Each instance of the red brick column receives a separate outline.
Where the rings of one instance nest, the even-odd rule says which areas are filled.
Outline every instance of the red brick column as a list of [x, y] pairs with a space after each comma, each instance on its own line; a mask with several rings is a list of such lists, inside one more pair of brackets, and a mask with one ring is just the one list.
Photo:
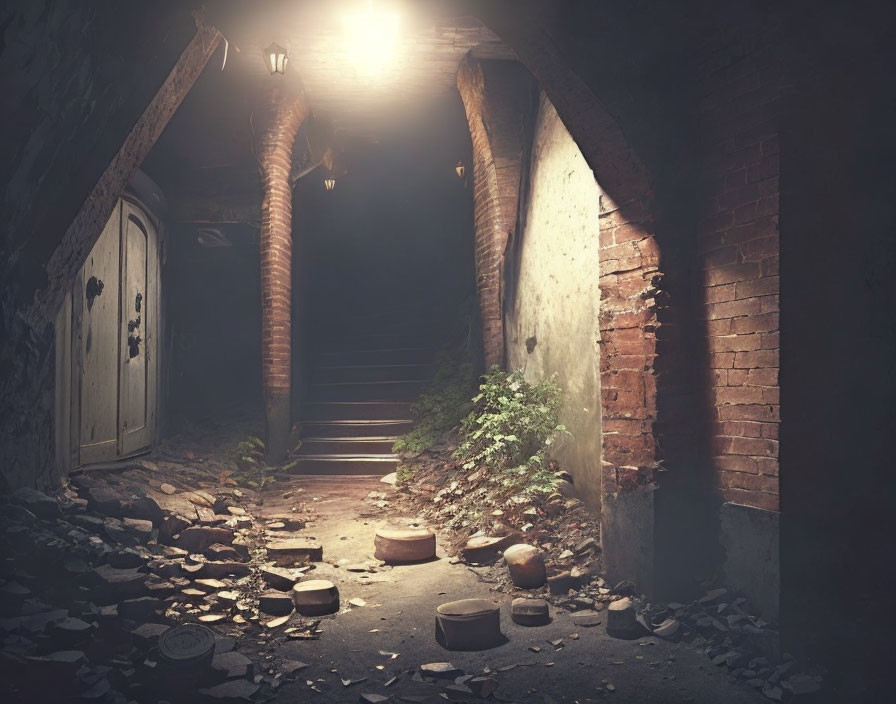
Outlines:
[[473, 183], [476, 279], [483, 333], [485, 367], [504, 364], [504, 339], [502, 297], [504, 258], [508, 242], [516, 229], [522, 156], [524, 151], [524, 108], [530, 96], [531, 78], [522, 67], [512, 62], [481, 61], [467, 57], [459, 66], [457, 82], [468, 120], [473, 148]]
[[259, 153], [264, 191], [260, 237], [262, 304], [262, 361], [266, 419], [266, 462], [282, 463], [288, 449], [288, 439], [291, 427], [290, 395], [291, 383], [291, 275], [292, 237], [292, 192], [290, 177], [293, 146], [296, 135], [308, 112], [303, 93], [287, 94], [282, 83], [285, 77], [273, 76], [271, 80], [278, 82], [271, 92], [266, 127], [260, 136]]
[[602, 492], [605, 497], [650, 486], [660, 459], [657, 434], [654, 425], [657, 420], [657, 375], [655, 369], [659, 323], [657, 302], [662, 279], [659, 269], [659, 249], [653, 233], [653, 219], [650, 211], [649, 192], [627, 201], [621, 209], [607, 194], [601, 196], [600, 219], [600, 350], [602, 421]]

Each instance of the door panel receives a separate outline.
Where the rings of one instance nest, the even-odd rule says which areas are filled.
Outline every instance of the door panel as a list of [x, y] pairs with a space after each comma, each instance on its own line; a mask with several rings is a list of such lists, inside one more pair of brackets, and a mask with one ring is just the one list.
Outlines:
[[119, 331], [118, 327], [120, 287], [120, 206], [117, 206], [85, 263], [72, 293], [75, 310], [74, 328], [78, 333], [75, 343], [75, 353], [80, 380], [78, 418], [80, 443], [79, 462], [83, 464], [114, 459], [118, 452], [118, 401]]
[[120, 351], [120, 454], [125, 455], [144, 449], [152, 443], [155, 403], [154, 347], [156, 340], [155, 326], [157, 318], [155, 290], [157, 273], [155, 231], [150, 222], [136, 206], [126, 202], [123, 206], [121, 250], [122, 260]]

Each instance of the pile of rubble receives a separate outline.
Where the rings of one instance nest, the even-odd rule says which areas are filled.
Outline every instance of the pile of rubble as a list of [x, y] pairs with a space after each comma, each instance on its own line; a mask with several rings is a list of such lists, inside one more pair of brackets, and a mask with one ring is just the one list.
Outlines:
[[[720, 587], [709, 590], [693, 603], [652, 604], [636, 595], [636, 586], [627, 580], [610, 586], [600, 575], [599, 519], [574, 498], [570, 479], [559, 472], [556, 492], [549, 495], [508, 496], [486, 478], [482, 470], [470, 472], [459, 468], [450, 458], [449, 445], [404, 460], [414, 468], [413, 477], [401, 486], [406, 501], [420, 514], [451, 532], [453, 561], [463, 562], [496, 592], [510, 593], [520, 603], [548, 602], [572, 614], [574, 622], [587, 628], [606, 621], [607, 632], [619, 638], [638, 638], [651, 635], [665, 639], [686, 642], [702, 650], [716, 666], [729, 668], [729, 679], [760, 690], [767, 699], [778, 701], [820, 691], [821, 677], [800, 671], [789, 654], [779, 652], [779, 635], [773, 625], [752, 614], [746, 599]], [[483, 518], [473, 523], [468, 517], [477, 514]]]
[[[570, 587], [589, 583], [600, 571], [599, 517], [592, 512], [576, 497], [570, 476], [558, 469], [556, 489], [549, 494], [508, 492], [500, 483], [494, 483], [486, 470], [465, 471], [451, 459], [452, 443], [447, 444], [404, 460], [413, 470], [413, 478], [400, 486], [405, 500], [416, 513], [451, 533], [450, 555], [461, 554], [470, 539], [485, 536], [517, 536], [517, 542], [525, 542], [539, 547], [545, 557], [547, 573], [554, 585], [554, 594], [566, 593]], [[508, 586], [510, 581], [496, 573], [489, 577]]]
[[[0, 516], [0, 538], [4, 558], [0, 570], [0, 635], [2, 639], [0, 699], [12, 701], [71, 701], [77, 699], [112, 702], [174, 700], [234, 701], [273, 691], [306, 665], [277, 658], [273, 638], [313, 639], [319, 636], [321, 619], [303, 611], [303, 599], [289, 593], [322, 549], [299, 533], [305, 524], [299, 513], [267, 517], [263, 526], [248, 510], [261, 500], [237, 488], [216, 486], [214, 474], [202, 477], [213, 492], [148, 479], [154, 472], [96, 477], [88, 475], [73, 476], [71, 488], [54, 497], [27, 488], [11, 494]], [[159, 638], [179, 623], [214, 627], [214, 642], [207, 662], [197, 662], [187, 677], [168, 671], [158, 648]], [[245, 634], [254, 635], [252, 658], [233, 649]]]

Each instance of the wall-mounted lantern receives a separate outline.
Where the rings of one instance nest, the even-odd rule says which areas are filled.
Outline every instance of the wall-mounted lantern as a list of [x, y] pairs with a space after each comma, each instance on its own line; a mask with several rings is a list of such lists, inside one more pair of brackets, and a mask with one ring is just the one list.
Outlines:
[[288, 61], [288, 55], [286, 49], [276, 43], [273, 43], [264, 50], [265, 59], [267, 67], [271, 74], [284, 74]]
[[332, 191], [335, 187], [336, 182], [334, 178], [330, 177], [324, 179], [324, 186], [327, 191]]
[[462, 161], [460, 159], [455, 166], [455, 171], [459, 179], [463, 179], [465, 172], [465, 167]]

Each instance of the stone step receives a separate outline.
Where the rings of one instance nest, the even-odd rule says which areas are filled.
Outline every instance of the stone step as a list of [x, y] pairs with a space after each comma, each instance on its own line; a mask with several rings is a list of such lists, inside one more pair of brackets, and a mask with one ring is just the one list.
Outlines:
[[426, 386], [426, 380], [392, 381], [352, 382], [318, 383], [312, 384], [309, 393], [310, 399], [317, 401], [414, 401]]
[[362, 366], [408, 364], [430, 364], [435, 354], [431, 347], [407, 346], [375, 349], [349, 349], [325, 351], [317, 354], [318, 366]]
[[434, 371], [433, 364], [382, 364], [380, 365], [324, 366], [316, 369], [314, 373], [314, 382], [323, 384], [345, 382], [366, 382], [430, 380]]
[[292, 471], [297, 474], [355, 475], [385, 475], [397, 470], [398, 463], [397, 455], [385, 454], [380, 455], [348, 454], [336, 454], [332, 455], [314, 455], [300, 456], [296, 468]]
[[392, 437], [402, 435], [410, 431], [412, 427], [412, 421], [406, 419], [398, 420], [376, 420], [350, 419], [348, 420], [309, 420], [303, 422], [302, 427], [304, 437], [315, 438], [373, 438]]
[[335, 420], [410, 420], [409, 401], [331, 401], [321, 402], [304, 403], [304, 418], [310, 421]]
[[393, 349], [411, 347], [420, 347], [422, 343], [429, 342], [430, 335], [425, 331], [418, 331], [410, 332], [405, 331], [401, 332], [371, 333], [356, 334], [350, 333], [320, 340], [317, 348], [322, 352], [353, 350], [372, 350]]
[[308, 437], [302, 439], [302, 444], [298, 455], [364, 454], [391, 454], [396, 437]]

